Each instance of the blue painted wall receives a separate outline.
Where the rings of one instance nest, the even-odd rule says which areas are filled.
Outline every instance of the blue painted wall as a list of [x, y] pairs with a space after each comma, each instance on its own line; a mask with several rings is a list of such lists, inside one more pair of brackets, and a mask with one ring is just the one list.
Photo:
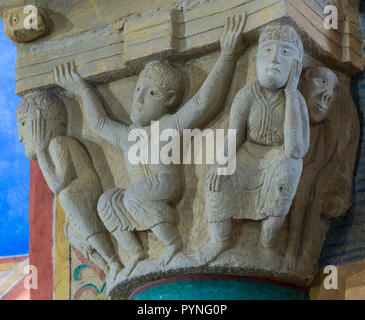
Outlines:
[[15, 111], [20, 98], [15, 95], [15, 75], [16, 49], [12, 42], [4, 35], [2, 23], [0, 19], [0, 128], [0, 257], [12, 255], [27, 254], [29, 250], [29, 232], [28, 209], [29, 179], [29, 161], [25, 157], [23, 147], [18, 138], [17, 130], [16, 115]]
[[[336, 265], [343, 265], [360, 260], [365, 259], [365, 133], [364, 129], [365, 121], [365, 73], [352, 80], [352, 91], [359, 115], [361, 128], [361, 135], [358, 156], [354, 176], [353, 186], [354, 190], [352, 206], [346, 216], [333, 223], [328, 235], [321, 255], [320, 264], [322, 266], [331, 264]], [[365, 1], [362, 1], [360, 10], [362, 13], [361, 18], [363, 37], [363, 41], [365, 41]]]

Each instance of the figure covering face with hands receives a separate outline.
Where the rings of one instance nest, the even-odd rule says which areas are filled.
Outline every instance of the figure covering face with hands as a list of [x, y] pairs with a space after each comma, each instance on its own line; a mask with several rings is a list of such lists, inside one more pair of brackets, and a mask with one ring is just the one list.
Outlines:
[[[150, 135], [152, 121], [159, 121], [160, 134], [164, 129], [175, 129], [181, 137], [184, 129], [193, 128], [208, 122], [222, 106], [229, 88], [238, 56], [242, 43], [242, 35], [246, 18], [246, 14], [242, 16], [233, 16], [227, 19], [221, 42], [222, 52], [211, 72], [201, 88], [194, 97], [179, 109], [176, 113], [172, 113], [180, 104], [184, 93], [183, 82], [179, 70], [166, 62], [156, 61], [149, 63], [141, 73], [136, 86], [131, 114], [132, 125], [128, 126], [112, 120], [108, 117], [100, 100], [90, 85], [77, 74], [73, 64], [69, 64], [55, 68], [55, 80], [59, 85], [82, 99], [87, 120], [94, 133], [110, 143], [120, 148], [124, 151], [126, 167], [132, 184], [127, 190], [116, 188], [105, 192], [100, 199], [98, 205], [98, 212], [106, 227], [115, 238], [120, 246], [128, 253], [130, 259], [120, 276], [123, 278], [129, 275], [144, 256], [143, 249], [136, 235], [136, 231], [151, 230], [166, 247], [158, 261], [161, 266], [165, 266], [181, 248], [182, 244], [180, 237], [175, 227], [175, 214], [173, 208], [182, 190], [182, 179], [178, 166], [173, 164], [152, 164], [150, 160], [145, 164], [140, 163], [136, 165], [131, 163], [128, 158], [128, 154], [135, 142], [128, 140], [128, 136], [132, 129], [143, 129]], [[166, 143], [161, 142], [158, 147], [162, 148]]]
[[112, 282], [116, 274], [123, 268], [108, 232], [97, 214], [97, 202], [102, 192], [101, 183], [88, 154], [81, 144], [74, 138], [66, 136], [67, 116], [65, 105], [54, 95], [41, 91], [28, 94], [19, 105], [17, 113], [19, 137], [24, 146], [27, 157], [31, 160], [37, 160], [48, 186], [55, 195], [59, 195], [59, 201], [66, 215], [65, 233], [72, 245], [76, 248], [86, 257], [94, 262], [105, 271], [109, 266], [109, 278]]
[[276, 236], [291, 206], [301, 176], [303, 159], [309, 147], [309, 120], [306, 102], [297, 89], [302, 67], [303, 47], [300, 37], [292, 27], [274, 23], [265, 28], [260, 36], [257, 57], [257, 67], [258, 81], [247, 85], [237, 94], [231, 109], [229, 129], [237, 129], [237, 143], [236, 172], [230, 176], [218, 175], [218, 165], [213, 165], [207, 175], [206, 188], [206, 215], [210, 226], [211, 240], [196, 254], [202, 263], [209, 263], [230, 246], [232, 219], [244, 219], [262, 221], [259, 245], [263, 251], [272, 247]]

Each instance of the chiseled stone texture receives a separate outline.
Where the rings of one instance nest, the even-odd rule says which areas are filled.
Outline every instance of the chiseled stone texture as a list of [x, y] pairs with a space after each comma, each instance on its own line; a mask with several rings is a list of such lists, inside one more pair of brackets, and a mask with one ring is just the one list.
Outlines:
[[[1, 17], [4, 23], [4, 32], [10, 39], [16, 43], [22, 43], [31, 42], [43, 36], [47, 31], [47, 27], [44, 16], [40, 15], [43, 9], [39, 8], [38, 12], [34, 13], [26, 9], [26, 7], [22, 6], [23, 7], [13, 8], [0, 12]], [[30, 28], [25, 26], [25, 21], [27, 21]], [[37, 28], [33, 28], [34, 25]]]
[[[282, 281], [300, 286], [309, 286], [315, 275], [318, 256], [331, 220], [344, 214], [349, 206], [352, 169], [354, 165], [359, 131], [357, 115], [349, 93], [350, 76], [363, 69], [364, 64], [355, 10], [356, 0], [340, 7], [341, 15], [349, 18], [340, 20], [340, 30], [328, 32], [323, 30], [323, 21], [319, 12], [321, 3], [314, 6], [313, 1], [245, 0], [149, 1], [134, 1], [129, 4], [111, 0], [106, 7], [105, 1], [42, 1], [53, 24], [46, 36], [30, 43], [18, 45], [17, 92], [24, 97], [42, 92], [57, 95], [67, 112], [67, 127], [60, 129], [52, 118], [49, 127], [36, 112], [34, 126], [41, 129], [36, 135], [30, 126], [25, 134], [34, 139], [25, 145], [30, 158], [37, 159], [45, 151], [54, 156], [62, 169], [66, 161], [55, 151], [49, 150], [50, 141], [44, 141], [50, 128], [60, 150], [69, 144], [78, 145], [79, 155], [74, 156], [68, 165], [78, 167], [79, 161], [86, 165], [91, 180], [68, 190], [68, 184], [79, 180], [79, 171], [60, 175], [68, 182], [60, 185], [47, 179], [55, 194], [65, 195], [60, 200], [70, 226], [78, 231], [77, 237], [67, 234], [70, 241], [85, 256], [107, 272], [107, 291], [112, 299], [122, 299], [144, 282], [182, 273], [206, 272], [252, 276]], [[143, 76], [148, 62], [169, 60], [182, 72], [186, 89], [178, 106], [186, 106], [191, 114], [175, 118], [189, 122], [185, 127], [199, 127], [215, 129], [228, 129], [233, 101], [243, 87], [250, 88], [262, 80], [257, 73], [258, 36], [263, 27], [273, 21], [293, 26], [303, 41], [305, 55], [298, 53], [297, 64], [285, 59], [282, 64], [288, 67], [281, 83], [272, 89], [287, 91], [278, 104], [282, 108], [299, 104], [302, 112], [300, 119], [304, 134], [298, 138], [293, 130], [280, 144], [287, 142], [288, 136], [295, 137], [298, 165], [292, 173], [282, 172], [283, 178], [293, 177], [280, 221], [267, 227], [269, 242], [260, 241], [262, 219], [233, 219], [229, 246], [209, 259], [200, 259], [197, 253], [212, 238], [207, 217], [205, 188], [210, 165], [182, 165], [177, 176], [182, 176], [181, 198], [175, 202], [168, 200], [176, 215], [176, 231], [172, 228], [156, 231], [150, 222], [139, 229], [132, 224], [146, 258], [142, 259], [141, 249], [127, 251], [120, 244], [117, 229], [103, 221], [108, 231], [101, 224], [100, 213], [110, 199], [109, 191], [126, 192], [138, 179], [130, 173], [125, 161], [127, 149], [105, 141], [116, 142], [113, 130], [103, 132], [108, 116], [114, 124], [147, 125], [134, 112], [138, 86], [148, 87], [150, 78]], [[247, 15], [243, 39], [245, 50], [239, 55], [225, 54], [221, 39], [225, 18], [245, 11]], [[315, 84], [314, 88], [325, 87], [318, 91], [325, 115], [318, 120], [311, 112], [312, 101], [299, 81], [301, 68], [301, 79]], [[177, 100], [164, 99], [155, 121]], [[171, 244], [177, 245], [172, 255], [161, 264], [160, 258]], [[202, 102], [203, 116], [199, 120], [194, 114], [197, 100]], [[2, 5], [7, 9], [19, 5], [20, 1], [11, 0]], [[78, 199], [77, 193], [92, 189], [91, 196]], [[307, 237], [312, 245], [302, 253], [303, 240]], [[81, 258], [72, 253], [72, 265], [76, 268]], [[308, 148], [306, 127], [310, 124], [311, 143]], [[96, 285], [101, 290], [104, 277], [101, 273]], [[121, 268], [119, 259], [129, 272], [117, 274]], [[169, 189], [177, 186], [175, 181], [165, 182]], [[326, 67], [329, 72], [319, 72], [317, 67]], [[197, 92], [203, 93], [203, 99], [195, 99]], [[90, 210], [91, 224], [84, 213]], [[103, 117], [95, 116], [95, 109], [102, 113]], [[43, 172], [49, 171], [43, 159]], [[73, 283], [73, 292], [77, 292], [78, 284]], [[297, 188], [304, 191], [294, 197]], [[258, 115], [251, 124], [261, 121]], [[115, 252], [111, 251], [110, 241], [114, 244]], [[99, 198], [99, 214], [95, 205]], [[105, 234], [104, 240], [95, 236]], [[242, 103], [249, 99], [243, 95]]]
[[[364, 67], [364, 60], [362, 56], [361, 37], [357, 10], [358, 0], [339, 2], [339, 30], [325, 30], [323, 26], [323, 15], [318, 6], [313, 6], [313, 0], [267, 0], [263, 1], [239, 0], [199, 0], [185, 1], [163, 0], [147, 1], [139, 0], [131, 2], [127, 1], [110, 0], [106, 6], [104, 0], [53, 1], [49, 0], [33, 1], [28, 4], [36, 3], [44, 7], [48, 18], [52, 23], [49, 31], [46, 36], [33, 42], [19, 45], [17, 65], [17, 93], [21, 94], [36, 87], [47, 87], [55, 85], [52, 71], [55, 66], [74, 60], [80, 68], [81, 75], [97, 83], [109, 82], [114, 79], [125, 77], [141, 70], [141, 64], [153, 56], [190, 59], [192, 55], [201, 55], [217, 46], [224, 23], [225, 17], [246, 11], [248, 15], [245, 31], [250, 41], [257, 39], [259, 28], [273, 21], [281, 20], [295, 25], [303, 39], [307, 51], [317, 58], [333, 64], [343, 72], [353, 76]], [[23, 1], [9, 0], [0, 5], [4, 10], [20, 6]]]
[[[365, 231], [365, 223], [364, 219], [365, 205], [365, 195], [363, 191], [365, 186], [364, 173], [364, 135], [362, 129], [360, 140], [356, 166], [355, 168], [353, 182], [354, 187], [352, 199], [352, 205], [345, 217], [333, 223], [326, 239], [321, 255], [320, 263], [322, 268], [328, 265], [346, 265], [361, 260], [365, 258], [365, 249], [363, 245], [363, 235]], [[363, 73], [352, 79], [352, 91], [360, 119], [360, 126], [364, 127], [365, 97], [365, 74]], [[361, 11], [361, 15], [363, 38], [365, 42], [365, 4], [363, 1]]]

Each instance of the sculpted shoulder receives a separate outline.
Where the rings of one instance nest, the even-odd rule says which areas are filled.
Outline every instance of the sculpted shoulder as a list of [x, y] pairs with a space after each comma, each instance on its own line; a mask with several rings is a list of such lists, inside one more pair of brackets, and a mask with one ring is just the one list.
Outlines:
[[253, 93], [254, 87], [254, 83], [251, 83], [246, 85], [241, 89], [237, 93], [233, 103], [233, 109], [238, 109], [242, 111], [247, 109], [247, 108], [253, 104], [254, 100], [254, 91]]
[[249, 99], [251, 100], [254, 94], [253, 95], [254, 85], [256, 83], [249, 83], [239, 90], [236, 96], [236, 99], [244, 100]]
[[79, 154], [82, 149], [83, 151], [83, 147], [80, 142], [76, 139], [72, 137], [66, 136], [58, 136], [51, 140], [51, 141], [49, 145], [49, 149], [50, 153], [56, 153], [54, 154], [64, 153], [65, 151], [73, 153], [73, 151], [75, 151]]
[[66, 148], [70, 145], [75, 144], [79, 144], [77, 140], [71, 137], [65, 136], [58, 136], [51, 140], [50, 144], [49, 146], [50, 150], [60, 150], [64, 148]]

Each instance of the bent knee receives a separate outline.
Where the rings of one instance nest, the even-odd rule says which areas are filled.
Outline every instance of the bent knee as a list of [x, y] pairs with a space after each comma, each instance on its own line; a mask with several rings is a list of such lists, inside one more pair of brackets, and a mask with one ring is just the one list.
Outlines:
[[102, 194], [99, 199], [97, 205], [97, 211], [100, 218], [103, 222], [107, 225], [110, 220], [115, 216], [115, 210], [119, 203], [122, 201], [124, 190], [123, 190], [115, 188], [110, 190], [109, 190]]
[[68, 188], [64, 189], [59, 193], [59, 200], [61, 204], [62, 205], [71, 201], [72, 201], [73, 195], [72, 191]]

